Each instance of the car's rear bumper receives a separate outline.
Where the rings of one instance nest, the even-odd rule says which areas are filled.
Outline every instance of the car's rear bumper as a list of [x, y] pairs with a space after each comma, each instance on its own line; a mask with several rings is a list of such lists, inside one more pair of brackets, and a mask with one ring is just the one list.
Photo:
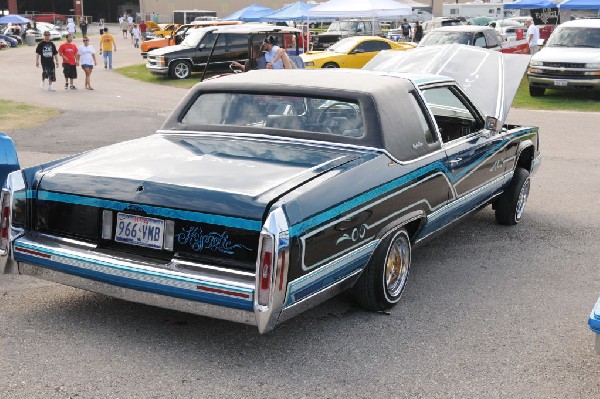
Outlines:
[[528, 73], [529, 85], [533, 87], [561, 90], [575, 90], [596, 91], [600, 91], [600, 79], [590, 78], [583, 78], [579, 79], [555, 76], [542, 76]]
[[589, 317], [588, 323], [592, 332], [594, 332], [596, 336], [595, 343], [595, 349], [598, 354], [600, 354], [600, 298], [599, 298]]
[[12, 255], [12, 259], [3, 256], [7, 262], [5, 268], [0, 265], [0, 272], [9, 272], [29, 275], [70, 286], [135, 302], [221, 319], [253, 325], [258, 325], [254, 309], [255, 273], [224, 269], [212, 266], [180, 261], [160, 262], [153, 262], [146, 259], [124, 258], [96, 249], [94, 245], [38, 234], [18, 238], [12, 244], [9, 251]]

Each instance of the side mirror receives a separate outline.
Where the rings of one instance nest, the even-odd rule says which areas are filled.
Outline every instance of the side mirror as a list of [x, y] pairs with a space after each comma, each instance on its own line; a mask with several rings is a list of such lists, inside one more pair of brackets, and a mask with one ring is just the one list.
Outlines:
[[498, 118], [491, 116], [487, 116], [485, 120], [485, 124], [484, 129], [492, 132], [497, 134], [498, 133], [502, 130], [502, 123]]
[[358, 48], [353, 50], [349, 53], [352, 54], [357, 54], [364, 53], [364, 50], [362, 49], [358, 49]]
[[207, 46], [203, 43], [201, 43], [200, 45], [199, 43], [198, 49], [202, 50], [203, 49]]

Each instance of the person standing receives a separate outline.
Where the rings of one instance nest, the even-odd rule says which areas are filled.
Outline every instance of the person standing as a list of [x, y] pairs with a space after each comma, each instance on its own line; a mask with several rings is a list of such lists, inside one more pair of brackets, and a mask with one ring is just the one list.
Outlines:
[[116, 53], [117, 47], [113, 35], [108, 33], [108, 28], [104, 28], [104, 32], [100, 38], [100, 53], [103, 54], [104, 66], [105, 70], [108, 66], [109, 69], [113, 69], [112, 64], [112, 58], [113, 46]]
[[276, 45], [278, 39], [274, 36], [271, 35], [264, 39], [263, 48], [267, 51], [265, 52], [266, 68], [269, 69], [284, 69], [282, 58], [285, 50], [281, 48]]
[[72, 18], [69, 18], [67, 25], [67, 29], [68, 33], [72, 35], [74, 38], [76, 31], [76, 26]]
[[77, 56], [77, 60], [79, 64], [83, 70], [85, 74], [85, 88], [88, 90], [94, 90], [91, 86], [91, 75], [93, 67], [97, 65], [95, 54], [95, 51], [92, 45], [89, 44], [89, 38], [85, 36], [83, 38], [83, 45], [79, 46]]
[[139, 48], [141, 46], [139, 45], [141, 33], [137, 25], [135, 23], [131, 31], [131, 35], [133, 40], [133, 43], [135, 48]]
[[417, 43], [420, 42], [423, 36], [423, 28], [419, 21], [417, 21], [415, 25], [413, 39], [413, 41]]
[[81, 16], [81, 21], [79, 25], [81, 33], [83, 37], [87, 36], [88, 24], [85, 17]]
[[104, 34], [104, 30], [105, 26], [104, 19], [100, 18], [98, 23], [99, 31], [100, 35]]
[[147, 27], [146, 23], [142, 20], [139, 25], [140, 33], [141, 33], [142, 41], [146, 41], [147, 35]]
[[402, 21], [401, 27], [402, 37], [402, 41], [406, 42], [410, 41], [412, 28], [411, 27], [406, 18]]
[[66, 37], [66, 41], [59, 47], [58, 52], [62, 59], [63, 72], [65, 79], [65, 89], [77, 90], [74, 85], [74, 81], [77, 77], [77, 58], [78, 50], [77, 46], [73, 42], [73, 35], [69, 33]]
[[540, 37], [539, 29], [537, 27], [533, 22], [533, 20], [528, 20], [524, 23], [528, 27], [526, 35], [527, 35], [527, 40], [529, 47], [529, 52], [532, 56], [539, 51], [539, 46], [538, 44]]
[[120, 18], [120, 30], [121, 28], [123, 38], [127, 39], [128, 25], [128, 24], [127, 20], [125, 16], [121, 17]]
[[128, 15], [127, 17], [128, 29], [129, 34], [131, 38], [131, 42], [133, 43], [134, 41], [132, 33], [132, 31], [134, 23], [132, 15]]
[[45, 89], [45, 79], [48, 79], [48, 91], [55, 91], [51, 84], [56, 81], [55, 69], [59, 64], [57, 56], [58, 52], [54, 44], [50, 39], [50, 32], [46, 30], [43, 34], [43, 40], [36, 46], [36, 67], [40, 67], [40, 61], [41, 59], [42, 73], [42, 80], [40, 84], [40, 88]]

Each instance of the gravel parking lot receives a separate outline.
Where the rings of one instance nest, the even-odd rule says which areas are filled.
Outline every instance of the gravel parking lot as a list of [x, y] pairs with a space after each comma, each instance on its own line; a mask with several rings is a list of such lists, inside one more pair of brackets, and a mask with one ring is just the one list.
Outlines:
[[[514, 227], [497, 226], [490, 208], [469, 217], [445, 233], [415, 249], [410, 280], [401, 302], [388, 314], [363, 312], [345, 293], [277, 327], [271, 334], [261, 336], [251, 327], [131, 303], [22, 276], [0, 276], [0, 398], [164, 398], [246, 397], [497, 398], [600, 398], [600, 356], [593, 351], [593, 335], [587, 327], [587, 317], [600, 293], [600, 273], [598, 269], [600, 225], [600, 115], [592, 113], [529, 111], [513, 109], [508, 120], [513, 123], [540, 126], [543, 163], [532, 181], [532, 190], [523, 222]], [[91, 76], [95, 91], [41, 91], [32, 47], [1, 51], [0, 98], [59, 108], [62, 114], [42, 126], [8, 132], [15, 140], [23, 166], [153, 133], [186, 90], [140, 83], [98, 67]], [[139, 52], [117, 35], [116, 67], [142, 61]]]

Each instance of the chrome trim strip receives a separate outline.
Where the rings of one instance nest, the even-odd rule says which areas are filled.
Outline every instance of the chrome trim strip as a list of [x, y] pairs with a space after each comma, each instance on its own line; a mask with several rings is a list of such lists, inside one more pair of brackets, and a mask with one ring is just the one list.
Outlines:
[[24, 263], [19, 263], [19, 270], [21, 274], [31, 276], [50, 281], [86, 290], [133, 302], [204, 316], [251, 325], [256, 325], [256, 321], [252, 312], [215, 305], [179, 298], [135, 290], [92, 280], [48, 269], [35, 265]]
[[216, 304], [222, 306], [251, 311], [254, 292], [254, 277], [244, 277], [230, 273], [224, 274], [211, 273], [207, 270], [190, 272], [181, 270], [176, 262], [165, 264], [147, 261], [126, 259], [87, 249], [65, 244], [58, 240], [53, 240], [38, 234], [31, 233], [14, 241], [12, 245], [16, 261], [35, 265], [64, 273], [76, 275], [85, 278], [138, 290]]
[[287, 286], [287, 280], [290, 266], [289, 247], [289, 233], [288, 222], [283, 209], [278, 207], [271, 211], [264, 224], [261, 234], [260, 244], [262, 247], [262, 236], [265, 235], [271, 236], [274, 240], [274, 248], [276, 256], [273, 262], [271, 274], [269, 304], [265, 306], [258, 304], [258, 292], [260, 284], [260, 272], [262, 248], [259, 245], [256, 267], [256, 275], [254, 291], [255, 292], [253, 304], [258, 329], [261, 334], [271, 331], [277, 323], [283, 308]]
[[278, 323], [281, 323], [309, 309], [314, 307], [327, 300], [339, 294], [349, 288], [352, 287], [360, 275], [362, 269], [354, 272], [343, 279], [327, 287], [322, 290], [311, 295], [283, 309], [280, 317]]
[[[291, 282], [289, 285], [285, 303], [286, 308], [303, 299], [304, 298], [296, 298], [296, 295], [307, 289], [312, 285], [318, 283], [328, 284], [328, 280], [337, 280], [345, 278], [344, 273], [348, 275], [363, 269], [376, 246], [380, 243], [381, 239], [376, 239], [334, 260]], [[345, 270], [349, 267], [355, 267], [351, 270]], [[362, 258], [366, 258], [363, 263]]]

